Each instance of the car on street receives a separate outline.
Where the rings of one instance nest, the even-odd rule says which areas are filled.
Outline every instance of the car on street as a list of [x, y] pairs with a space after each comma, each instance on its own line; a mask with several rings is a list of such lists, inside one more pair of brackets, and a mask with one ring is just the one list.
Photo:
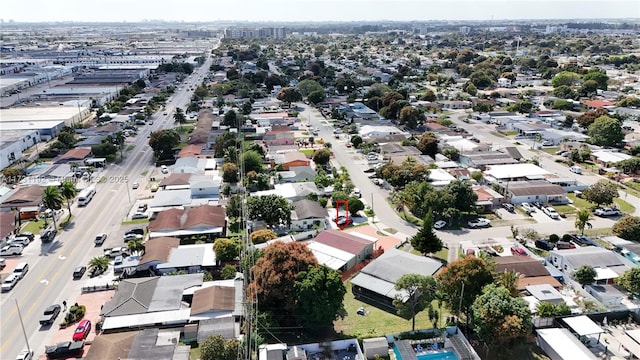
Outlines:
[[604, 217], [613, 216], [618, 216], [622, 214], [620, 210], [616, 208], [612, 208], [606, 207], [608, 208], [599, 208], [594, 211], [594, 214], [598, 216]]
[[488, 219], [482, 218], [479, 218], [471, 220], [466, 224], [471, 228], [479, 228], [486, 227], [490, 226], [490, 222]]
[[51, 227], [42, 231], [40, 235], [41, 241], [44, 243], [52, 242], [55, 237], [57, 233], [56, 229], [52, 227]]
[[98, 234], [97, 234], [94, 240], [94, 244], [97, 246], [103, 245], [107, 238], [107, 234], [105, 233], [100, 233]]
[[20, 279], [18, 275], [16, 274], [11, 274], [5, 278], [0, 286], [1, 286], [1, 288], [2, 292], [6, 292], [12, 290]]
[[356, 188], [354, 188], [352, 192], [355, 197], [360, 198], [361, 198], [362, 194], [361, 195], [360, 189]]
[[138, 189], [139, 187], [139, 183], [137, 182], [133, 182], [132, 185], [132, 189]]
[[53, 323], [58, 316], [62, 310], [61, 306], [58, 304], [53, 304], [46, 308], [44, 312], [39, 321], [40, 325], [48, 325]]
[[81, 320], [74, 332], [72, 339], [74, 341], [81, 341], [86, 339], [90, 332], [92, 327], [91, 321], [87, 319], [82, 319], [84, 320]]
[[30, 360], [34, 359], [34, 351], [29, 349], [24, 349], [16, 356], [16, 360]]
[[439, 220], [435, 222], [433, 226], [436, 229], [440, 229], [444, 228], [447, 224], [446, 221], [442, 220]]
[[21, 255], [24, 249], [25, 248], [21, 245], [15, 244], [11, 244], [5, 246], [0, 249], [0, 256], [10, 256]]
[[82, 277], [86, 271], [86, 266], [78, 266], [74, 269], [73, 276], [73, 280], [78, 279], [82, 278]]
[[526, 202], [522, 202], [524, 203], [521, 203], [521, 207], [527, 212], [529, 213], [536, 212], [536, 211], [535, 207], [530, 204]]
[[364, 173], [373, 173], [377, 170], [373, 168], [369, 168], [365, 170], [364, 169]]

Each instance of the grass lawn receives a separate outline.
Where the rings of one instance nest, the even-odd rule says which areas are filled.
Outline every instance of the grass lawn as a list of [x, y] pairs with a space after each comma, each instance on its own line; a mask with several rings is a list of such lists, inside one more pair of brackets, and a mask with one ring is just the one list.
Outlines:
[[304, 150], [300, 150], [298, 151], [306, 155], [307, 156], [312, 156], [315, 151], [316, 150], [310, 149], [302, 149]]
[[134, 149], [135, 147], [135, 145], [129, 145], [128, 147], [127, 145], [126, 151], [130, 151]]
[[44, 229], [44, 220], [39, 220], [37, 221], [29, 221], [24, 227], [21, 231], [24, 232], [30, 232], [34, 234], [39, 234], [42, 229]]
[[[355, 299], [351, 290], [351, 282], [346, 282], [347, 293], [343, 302], [347, 315], [344, 319], [339, 319], [334, 322], [334, 327], [337, 333], [341, 332], [346, 336], [360, 338], [379, 336], [403, 332], [411, 330], [412, 321], [400, 317], [372, 306], [366, 303]], [[429, 329], [434, 327], [428, 316], [428, 311], [422, 311], [416, 315], [416, 329]], [[440, 324], [438, 327], [444, 326], [446, 316], [450, 315], [448, 311], [443, 308], [444, 313], [440, 318]], [[357, 315], [357, 311], [359, 307], [365, 308], [366, 316]], [[437, 301], [433, 301], [434, 308], [438, 309]]]
[[149, 220], [147, 219], [136, 219], [134, 220], [124, 221], [123, 220], [122, 225], [127, 225], [144, 224], [149, 222]]
[[442, 249], [434, 254], [435, 257], [444, 260], [446, 263], [448, 260], [448, 255], [449, 249], [443, 247]]
[[554, 205], [553, 207], [555, 208], [557, 212], [561, 213], [570, 214], [576, 212], [576, 208], [570, 205]]
[[585, 229], [584, 231], [584, 235], [592, 238], [594, 238], [592, 237], [613, 235], [612, 229], [610, 228], [602, 228], [600, 229]]
[[637, 197], [640, 197], [640, 183], [630, 181], [626, 183], [625, 184], [626, 188], [624, 190], [633, 195]]
[[620, 198], [616, 198], [615, 197], [614, 202], [622, 212], [627, 213], [631, 213], [635, 212], [635, 207], [626, 201]]
[[189, 359], [192, 360], [197, 360], [201, 358], [201, 352], [199, 347], [193, 347], [195, 348], [191, 348], [189, 354]]
[[581, 209], [587, 208], [585, 209], [590, 209], [595, 206], [594, 205], [586, 200], [585, 199], [576, 197], [574, 193], [568, 193], [567, 196], [573, 203], [574, 206]]
[[555, 155], [555, 153], [561, 148], [557, 147], [546, 147], [542, 149], [541, 150], [541, 151], [547, 153], [551, 155]]

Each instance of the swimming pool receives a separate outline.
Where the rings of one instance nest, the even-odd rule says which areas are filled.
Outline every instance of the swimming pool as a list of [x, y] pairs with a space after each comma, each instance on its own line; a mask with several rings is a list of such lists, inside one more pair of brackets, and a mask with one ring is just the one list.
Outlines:
[[31, 167], [26, 169], [25, 172], [28, 174], [30, 174], [35, 171], [41, 169], [50, 167], [51, 165], [45, 163], [42, 163], [34, 165]]
[[418, 360], [459, 360], [456, 354], [452, 351], [448, 351], [446, 352], [435, 353], [429, 354], [418, 354], [417, 356]]

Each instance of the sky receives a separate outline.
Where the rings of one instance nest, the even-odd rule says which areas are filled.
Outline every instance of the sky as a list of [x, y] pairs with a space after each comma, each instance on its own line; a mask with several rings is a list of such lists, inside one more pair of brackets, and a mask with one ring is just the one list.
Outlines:
[[31, 22], [55, 21], [120, 22], [136, 22], [146, 20], [184, 21], [208, 22], [220, 20], [245, 21], [275, 21], [308, 22], [331, 21], [367, 21], [390, 20], [400, 21], [441, 20], [568, 19], [634, 18], [640, 20], [640, 0], [412, 0], [4, 0], [1, 8], [0, 17], [2, 21]]

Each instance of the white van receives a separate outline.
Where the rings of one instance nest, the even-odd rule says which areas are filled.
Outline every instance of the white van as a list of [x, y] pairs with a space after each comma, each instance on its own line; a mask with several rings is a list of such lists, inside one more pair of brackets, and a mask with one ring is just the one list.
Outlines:
[[582, 168], [579, 166], [578, 166], [575, 165], [570, 168], [570, 171], [575, 173], [578, 174], [582, 174]]
[[19, 279], [22, 279], [28, 271], [29, 269], [29, 265], [25, 262], [21, 262], [15, 267], [13, 273], [18, 276]]

